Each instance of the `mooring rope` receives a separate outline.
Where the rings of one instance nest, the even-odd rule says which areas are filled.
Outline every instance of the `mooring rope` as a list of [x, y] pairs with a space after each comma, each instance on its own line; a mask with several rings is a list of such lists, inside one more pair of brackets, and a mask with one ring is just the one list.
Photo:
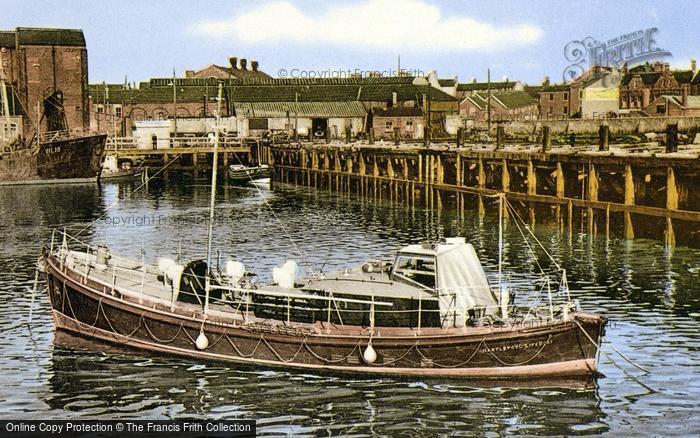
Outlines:
[[[607, 344], [626, 361], [646, 374], [649, 374], [650, 372], [630, 359], [616, 348], [615, 348], [613, 344], [608, 341]], [[574, 319], [575, 324], [579, 327], [586, 337], [592, 344], [596, 346], [596, 348], [606, 354], [600, 345], [595, 342], [577, 320]], [[608, 355], [608, 358], [612, 360]]]

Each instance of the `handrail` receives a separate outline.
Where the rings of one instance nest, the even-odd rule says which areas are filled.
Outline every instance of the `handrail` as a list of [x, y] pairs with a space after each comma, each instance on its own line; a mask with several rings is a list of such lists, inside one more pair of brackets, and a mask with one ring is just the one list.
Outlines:
[[344, 298], [337, 298], [318, 295], [313, 295], [297, 293], [291, 293], [259, 289], [248, 289], [237, 287], [215, 285], [211, 285], [211, 289], [216, 289], [230, 291], [234, 292], [251, 293], [259, 295], [275, 296], [289, 298], [297, 298], [317, 300], [362, 304], [373, 304], [383, 306], [393, 306], [393, 303], [387, 302], [372, 301]]

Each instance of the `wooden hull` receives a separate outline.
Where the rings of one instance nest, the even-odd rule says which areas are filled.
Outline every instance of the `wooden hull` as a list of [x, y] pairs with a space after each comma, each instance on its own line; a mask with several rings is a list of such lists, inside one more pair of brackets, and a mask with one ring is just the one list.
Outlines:
[[240, 170], [236, 170], [228, 169], [228, 177], [230, 182], [236, 184], [246, 184], [253, 180], [265, 178], [270, 178], [270, 168], [249, 168], [251, 169]]
[[[370, 339], [369, 328], [354, 326], [334, 326], [323, 323], [286, 325], [280, 321], [242, 320], [230, 312], [211, 312], [205, 319], [200, 307], [176, 302], [174, 306], [148, 298], [122, 294], [77, 272], [62, 268], [56, 259], [47, 257], [46, 266], [54, 322], [57, 328], [83, 336], [139, 349], [194, 358], [264, 366], [323, 371], [421, 376], [444, 376], [482, 378], [514, 378], [590, 376], [596, 374], [598, 348], [592, 341], [600, 342], [605, 321], [601, 316], [573, 312], [569, 320], [542, 325], [491, 328], [479, 327], [460, 329], [425, 328], [419, 332], [409, 328], [376, 327], [371, 343], [377, 354], [377, 360], [370, 364], [362, 357]], [[208, 345], [203, 349], [196, 346], [200, 331], [208, 338]]]
[[89, 135], [78, 137], [70, 137], [39, 144], [39, 148], [27, 148], [4, 154], [0, 160], [0, 182], [18, 182], [25, 181], [30, 182], [47, 180], [86, 181], [91, 179], [95, 180], [100, 172], [100, 165], [106, 139], [106, 135]]
[[129, 180], [141, 177], [143, 170], [139, 168], [133, 168], [126, 170], [121, 170], [114, 172], [106, 172], [103, 170], [100, 176], [100, 180], [105, 181], [122, 181]]
[[107, 135], [90, 135], [56, 140], [49, 143], [41, 143], [38, 154], [39, 176], [44, 179], [83, 178], [97, 177], [100, 172], [102, 156]]

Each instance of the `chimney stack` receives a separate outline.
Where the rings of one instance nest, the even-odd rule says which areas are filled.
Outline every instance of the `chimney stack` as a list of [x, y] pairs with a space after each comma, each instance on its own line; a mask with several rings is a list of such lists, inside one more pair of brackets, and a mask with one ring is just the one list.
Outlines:
[[544, 86], [549, 86], [550, 84], [550, 80], [549, 76], [545, 76], [543, 81], [542, 84]]
[[190, 78], [194, 77], [195, 73], [194, 70], [186, 70], [185, 72], [185, 76], [186, 78]]
[[693, 72], [696, 71], [697, 66], [696, 64], [696, 60], [692, 58], [690, 60], [690, 68]]
[[246, 70], [247, 68], [247, 59], [243, 58], [241, 58], [240, 61], [240, 69], [242, 70]]
[[235, 69], [237, 69], [237, 65], [238, 59], [237, 57], [229, 57], [229, 62], [230, 68]]
[[259, 64], [258, 61], [254, 60], [252, 60], [251, 63], [251, 67], [253, 71], [258, 71]]

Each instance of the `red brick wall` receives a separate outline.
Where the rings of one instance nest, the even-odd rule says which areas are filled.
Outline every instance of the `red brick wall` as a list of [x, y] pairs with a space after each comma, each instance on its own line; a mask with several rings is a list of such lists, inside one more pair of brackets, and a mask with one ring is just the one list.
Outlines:
[[[18, 94], [23, 106], [23, 112], [31, 122], [25, 123], [24, 132], [25, 138], [30, 138], [34, 135], [37, 122], [37, 103], [42, 101], [57, 91], [61, 91], [63, 95], [63, 105], [69, 130], [88, 130], [90, 124], [88, 100], [87, 51], [84, 47], [38, 46], [22, 46], [15, 50], [6, 48], [2, 55], [3, 70], [6, 79]], [[46, 132], [48, 126], [44, 117], [41, 124], [41, 131]]]

